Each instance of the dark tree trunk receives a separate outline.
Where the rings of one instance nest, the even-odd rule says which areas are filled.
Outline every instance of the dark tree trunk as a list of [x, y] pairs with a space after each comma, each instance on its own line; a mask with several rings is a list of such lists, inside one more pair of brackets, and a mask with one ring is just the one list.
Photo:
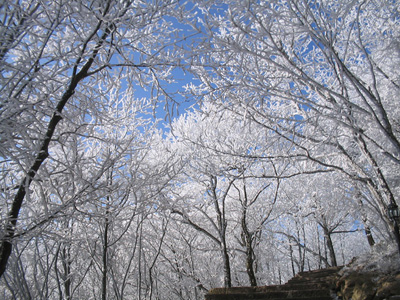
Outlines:
[[[289, 243], [290, 256], [291, 260], [292, 276], [295, 276], [296, 275], [295, 268], [293, 253], [293, 249], [291, 243], [290, 245]], [[290, 239], [289, 242], [290, 243]]]
[[368, 224], [368, 220], [366, 216], [365, 216], [363, 212], [364, 210], [364, 204], [362, 200], [362, 196], [361, 192], [358, 192], [357, 196], [361, 211], [361, 216], [364, 226], [364, 231], [368, 241], [368, 243], [371, 247], [375, 245], [375, 241], [372, 235], [372, 234], [370, 227], [366, 224]]
[[[50, 142], [55, 132], [57, 125], [62, 119], [62, 112], [65, 106], [75, 92], [75, 90], [80, 82], [89, 75], [89, 71], [93, 64], [99, 52], [107, 37], [110, 35], [112, 27], [108, 26], [104, 30], [100, 39], [91, 54], [89, 58], [78, 72], [78, 62], [73, 68], [70, 82], [57, 105], [47, 126], [47, 130], [42, 139], [40, 147], [31, 166], [17, 188], [17, 191], [12, 202], [10, 211], [8, 212], [4, 230], [0, 239], [0, 279], [6, 270], [7, 263], [12, 251], [12, 242], [14, 238], [18, 218], [26, 193], [40, 168], [49, 155], [48, 151]], [[110, 1], [105, 9], [105, 13], [110, 9]], [[100, 19], [97, 30], [99, 30], [103, 21]], [[82, 57], [77, 57], [77, 62], [81, 61]]]
[[249, 279], [251, 287], [252, 286], [257, 286], [257, 282], [254, 270], [254, 255], [252, 247], [246, 249], [246, 269]]
[[95, 49], [91, 58], [86, 63], [78, 73], [73, 75], [70, 84], [58, 103], [54, 112], [48, 124], [46, 132], [41, 143], [41, 147], [36, 155], [35, 159], [24, 178], [19, 185], [11, 205], [11, 208], [8, 214], [5, 226], [0, 242], [0, 279], [6, 270], [7, 263], [12, 251], [12, 241], [14, 237], [19, 214], [21, 208], [26, 195], [26, 192], [44, 161], [46, 160], [49, 155], [48, 151], [50, 142], [53, 136], [57, 126], [61, 119], [62, 112], [68, 100], [72, 97], [79, 82], [85, 78], [96, 57], [103, 40], [101, 40]]
[[107, 282], [108, 262], [108, 240], [109, 224], [108, 211], [106, 212], [105, 223], [104, 234], [103, 238], [104, 240], [102, 258], [103, 267], [102, 272], [102, 300], [107, 300]]
[[248, 275], [251, 287], [252, 286], [257, 286], [257, 282], [254, 270], [254, 251], [252, 245], [252, 235], [249, 231], [247, 227], [247, 223], [246, 219], [247, 215], [247, 211], [246, 207], [243, 208], [242, 217], [242, 223], [241, 221], [242, 229], [242, 242], [243, 242], [246, 249], [246, 271]]
[[[230, 261], [227, 246], [226, 239], [226, 235], [227, 221], [225, 218], [225, 199], [230, 188], [233, 182], [229, 185], [224, 193], [221, 197], [218, 197], [217, 192], [217, 176], [211, 176], [210, 179], [211, 187], [210, 191], [209, 191], [213, 201], [215, 210], [217, 214], [218, 231], [222, 255], [223, 260], [224, 276], [224, 287], [232, 287], [231, 274]], [[221, 204], [220, 205], [219, 200], [221, 200]]]
[[33, 180], [39, 169], [48, 156], [48, 150], [50, 141], [55, 131], [57, 125], [61, 119], [61, 113], [65, 105], [72, 95], [80, 79], [71, 82], [70, 86], [63, 96], [61, 100], [58, 104], [55, 112], [50, 121], [40, 149], [32, 165], [20, 184], [12, 202], [10, 211], [8, 213], [7, 219], [0, 243], [0, 277], [3, 275], [6, 269], [7, 263], [12, 251], [12, 243], [14, 236], [20, 210], [26, 195], [26, 192]]
[[337, 266], [337, 262], [333, 244], [331, 237], [331, 233], [326, 226], [322, 226], [324, 233], [326, 242], [326, 246], [327, 246], [331, 262], [331, 266]]
[[399, 226], [397, 220], [394, 220], [392, 230], [392, 232], [395, 238], [395, 240], [397, 244], [399, 255], [400, 253], [400, 239]]
[[62, 250], [62, 264], [64, 273], [63, 276], [63, 281], [65, 293], [65, 296], [66, 300], [70, 300], [71, 298], [71, 261], [69, 245], [68, 248], [65, 245]]
[[223, 242], [223, 250], [222, 257], [223, 255], [224, 273], [224, 286], [227, 287], [232, 287], [231, 274], [230, 261], [229, 256], [225, 242]]
[[370, 227], [366, 226], [368, 227], [365, 227], [365, 233], [367, 237], [368, 242], [371, 247], [375, 245], [375, 241], [372, 235], [372, 233]]

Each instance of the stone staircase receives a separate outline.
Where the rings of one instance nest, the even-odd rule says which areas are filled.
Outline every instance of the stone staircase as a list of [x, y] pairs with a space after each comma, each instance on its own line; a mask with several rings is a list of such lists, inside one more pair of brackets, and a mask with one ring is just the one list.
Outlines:
[[299, 273], [285, 284], [283, 285], [266, 286], [258, 287], [245, 287], [219, 288], [211, 290], [205, 297], [206, 300], [248, 300], [252, 299], [265, 300], [275, 300], [282, 299], [303, 300], [307, 299], [322, 300], [329, 300], [333, 299], [331, 294], [334, 287], [334, 280], [335, 276], [342, 267], [334, 267], [332, 268], [324, 269]]

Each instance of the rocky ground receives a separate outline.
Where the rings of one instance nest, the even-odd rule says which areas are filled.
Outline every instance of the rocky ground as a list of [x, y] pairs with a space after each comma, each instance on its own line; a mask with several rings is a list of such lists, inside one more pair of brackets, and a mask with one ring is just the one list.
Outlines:
[[397, 248], [388, 246], [384, 243], [374, 246], [370, 254], [356, 259], [337, 273], [336, 288], [337, 299], [350, 300], [369, 300], [400, 299], [400, 257]]

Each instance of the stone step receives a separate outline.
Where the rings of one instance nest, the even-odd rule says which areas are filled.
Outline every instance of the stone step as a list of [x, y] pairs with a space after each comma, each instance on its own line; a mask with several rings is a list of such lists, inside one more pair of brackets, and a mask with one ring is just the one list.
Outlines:
[[246, 290], [237, 291], [237, 292], [230, 290], [230, 292], [226, 294], [208, 294], [206, 298], [208, 300], [219, 300], [224, 299], [235, 300], [239, 300], [256, 299], [260, 300], [275, 299], [319, 299], [326, 298], [330, 299], [330, 290], [311, 289], [307, 290], [287, 290], [285, 291], [281, 290], [258, 292], [249, 292]]
[[341, 269], [339, 268], [329, 268], [331, 269], [318, 270], [299, 273], [293, 278], [283, 285], [278, 285], [255, 287], [244, 287], [222, 288], [218, 288], [211, 291], [206, 295], [206, 300], [277, 300], [281, 299], [304, 300], [331, 300], [331, 288], [335, 274]]
[[332, 300], [332, 296], [317, 296], [295, 297], [280, 297], [274, 298], [266, 297], [266, 295], [261, 295], [239, 294], [227, 294], [225, 295], [208, 295], [206, 296], [206, 300], [278, 300], [282, 299], [301, 300]]
[[[295, 297], [287, 298], [285, 299], [296, 300], [332, 300], [332, 297], [330, 296], [319, 296], [315, 297]], [[256, 299], [259, 300], [280, 300], [283, 298], [268, 298], [264, 299], [260, 298], [262, 299]], [[250, 298], [246, 298], [246, 300], [248, 299], [252, 299]], [[245, 299], [240, 299], [243, 300]]]
[[[302, 291], [307, 290], [329, 290], [330, 285], [323, 282], [313, 284], [305, 283], [288, 284], [280, 285], [263, 286], [253, 287], [233, 287], [228, 289], [229, 292], [236, 293], [261, 293], [277, 291], [281, 291], [300, 290]], [[220, 293], [224, 293], [226, 289], [223, 288], [216, 289], [214, 291], [219, 290]]]
[[290, 279], [287, 283], [287, 284], [294, 283], [306, 283], [304, 282], [313, 283], [318, 283], [323, 282], [332, 278], [334, 278], [333, 274], [332, 276], [327, 276], [316, 278], [301, 278], [297, 277]]
[[[317, 297], [310, 297], [302, 298], [304, 297], [298, 298], [288, 298], [286, 299], [295, 300], [332, 300], [332, 297], [330, 296], [323, 297], [319, 296]], [[280, 300], [283, 298], [272, 298], [270, 299], [266, 299], [269, 300]], [[246, 300], [248, 299], [250, 298], [246, 298]], [[261, 300], [263, 299], [258, 299]]]
[[331, 278], [332, 278], [336, 275], [332, 274], [331, 275], [314, 277], [294, 277], [287, 282], [296, 282], [300, 281], [306, 282], [304, 281], [311, 282], [317, 282]]
[[322, 278], [318, 280], [291, 280], [286, 283], [285, 286], [300, 286], [304, 285], [313, 286], [313, 285], [318, 286], [322, 286], [320, 287], [326, 286], [324, 287], [329, 286], [332, 280], [328, 278]]
[[288, 283], [295, 282], [293, 283], [302, 282], [321, 282], [325, 280], [333, 277], [333, 275], [329, 276], [323, 276], [316, 278], [312, 278], [296, 277], [289, 280]]
[[324, 277], [336, 274], [338, 271], [342, 269], [342, 266], [338, 267], [332, 267], [324, 269], [315, 270], [309, 271], [299, 272], [294, 278], [298, 277], [305, 278]]
[[310, 284], [304, 283], [297, 283], [286, 284], [281, 287], [282, 290], [299, 290], [318, 289], [329, 289], [333, 287], [333, 283], [321, 282], [317, 283], [308, 283]]
[[290, 285], [290, 286], [306, 284], [311, 285], [315, 285], [329, 287], [335, 275], [342, 268], [340, 267], [335, 267], [327, 269], [302, 272], [298, 273], [297, 275], [288, 281], [286, 285]]

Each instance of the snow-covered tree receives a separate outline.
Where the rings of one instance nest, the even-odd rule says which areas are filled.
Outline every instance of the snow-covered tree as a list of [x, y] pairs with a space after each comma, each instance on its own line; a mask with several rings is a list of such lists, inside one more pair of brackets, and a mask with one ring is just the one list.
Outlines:
[[[181, 59], [180, 51], [171, 51], [179, 38], [171, 24], [173, 16], [180, 20], [182, 8], [177, 1], [119, 1], [115, 0], [71, 1], [32, 1], [8, 1], [0, 5], [2, 41], [0, 47], [0, 80], [1, 98], [0, 113], [1, 201], [0, 276], [4, 273], [14, 240], [14, 236], [20, 234], [23, 229], [18, 223], [20, 212], [31, 205], [29, 198], [36, 185], [40, 185], [44, 175], [49, 176], [60, 171], [53, 168], [49, 174], [42, 174], [42, 166], [48, 160], [55, 160], [53, 147], [62, 147], [65, 140], [74, 136], [78, 139], [91, 138], [97, 129], [101, 131], [101, 126], [109, 126], [113, 121], [109, 116], [110, 107], [121, 108], [122, 115], [136, 113], [135, 105], [141, 101], [129, 101], [137, 97], [134, 91], [148, 90], [153, 107], [166, 91], [160, 87], [162, 82], [169, 82], [173, 65], [178, 65]], [[99, 170], [106, 169], [104, 164]]]
[[[0, 297], [7, 299], [181, 299], [203, 299], [205, 291], [220, 286], [271, 284], [283, 283], [297, 272], [345, 263], [377, 242], [392, 239], [393, 225], [386, 215], [386, 205], [396, 203], [400, 194], [398, 169], [400, 161], [399, 94], [399, 5], [396, 1], [288, 0], [256, 1], [179, 1], [175, 0], [139, 1], [108, 0], [64, 1], [14, 0], [0, 4], [0, 185]], [[184, 94], [170, 93], [176, 86], [175, 76], [183, 70], [195, 75]], [[199, 100], [185, 114], [173, 119], [171, 108], [184, 97], [190, 101]], [[171, 126], [163, 128], [155, 119], [163, 107]]]
[[202, 100], [220, 103], [220, 107], [234, 112], [272, 132], [283, 141], [292, 143], [291, 152], [278, 154], [291, 158], [310, 160], [318, 164], [320, 169], [339, 171], [368, 188], [371, 196], [388, 225], [392, 225], [386, 214], [387, 204], [398, 202], [399, 192], [398, 185], [399, 177], [397, 172], [400, 162], [399, 100], [397, 96], [399, 92], [399, 40], [398, 2], [388, 1], [329, 1], [278, 0], [269, 2], [249, 1], [232, 1], [227, 4], [207, 1], [199, 2], [199, 8], [204, 14], [203, 31], [207, 33], [208, 39], [204, 44], [204, 53], [194, 52], [194, 58], [205, 67], [197, 66], [193, 68], [202, 84], [187, 87]]

